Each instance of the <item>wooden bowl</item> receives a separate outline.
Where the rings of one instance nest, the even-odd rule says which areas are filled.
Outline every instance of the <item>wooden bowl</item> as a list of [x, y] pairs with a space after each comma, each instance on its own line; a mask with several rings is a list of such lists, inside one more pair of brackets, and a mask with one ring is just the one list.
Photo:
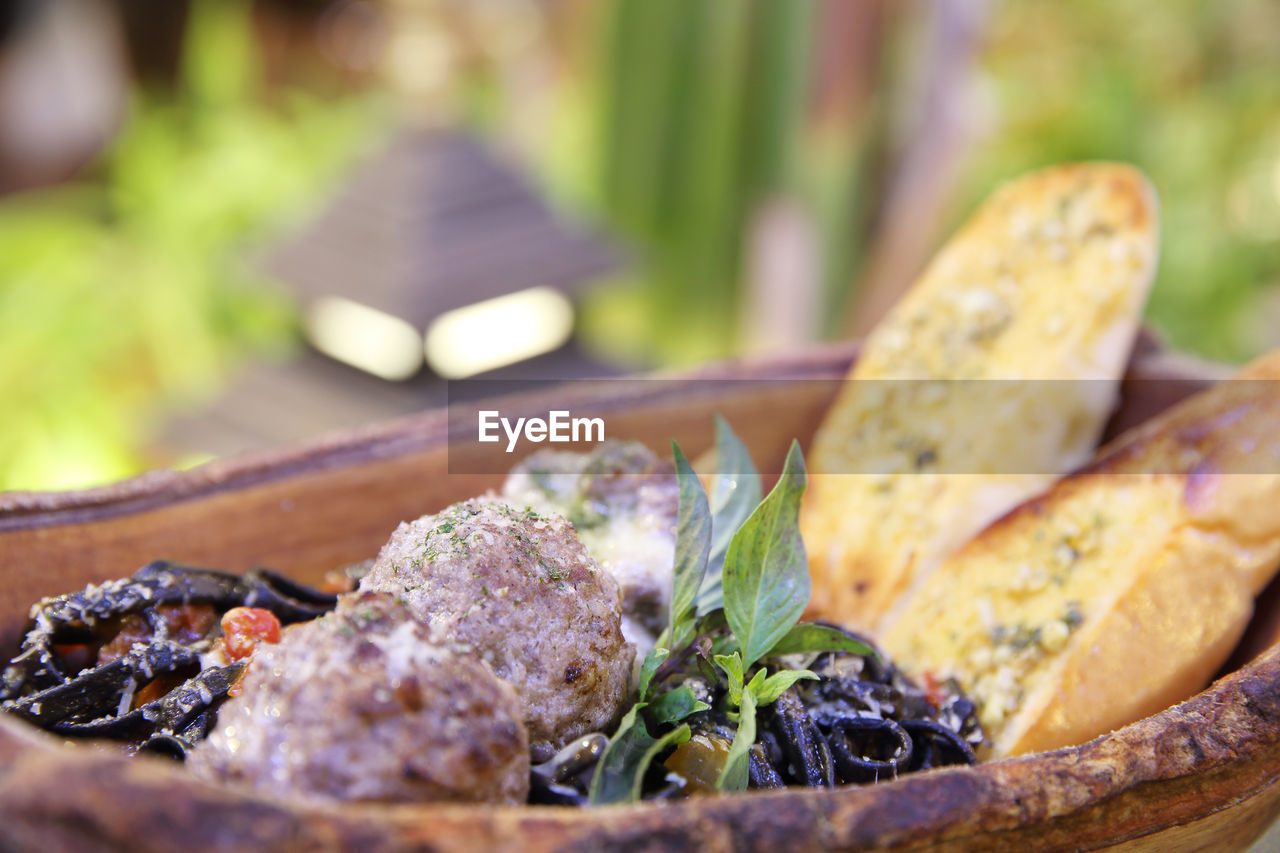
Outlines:
[[[929, 771], [884, 784], [827, 791], [804, 789], [591, 810], [546, 807], [374, 806], [319, 807], [261, 800], [246, 791], [203, 784], [161, 759], [131, 759], [85, 744], [69, 747], [0, 716], [0, 848], [137, 850], [398, 849], [646, 850], [977, 849], [1227, 849], [1243, 847], [1260, 835], [1280, 810], [1280, 647], [1274, 647], [1275, 591], [1264, 595], [1252, 630], [1228, 673], [1189, 701], [1081, 746], [973, 767]], [[0, 644], [7, 655], [16, 645], [30, 601], [128, 573], [158, 556], [237, 571], [264, 564], [314, 582], [329, 568], [373, 555], [398, 522], [496, 486], [501, 475], [448, 475], [448, 417], [432, 412], [288, 450], [212, 463], [187, 473], [157, 472], [99, 489], [65, 493], [0, 494], [0, 572], [7, 590], [0, 604]], [[580, 393], [573, 409], [607, 414], [611, 435], [637, 437], [660, 449], [673, 437], [693, 456], [710, 445], [712, 411], [727, 415], [764, 465], [777, 464], [793, 436], [807, 443], [856, 351], [843, 345], [783, 359], [702, 370], [698, 377], [737, 380], [807, 379], [812, 382], [622, 383]], [[1115, 426], [1140, 420], [1203, 384], [1209, 372], [1142, 346], [1134, 357]]]

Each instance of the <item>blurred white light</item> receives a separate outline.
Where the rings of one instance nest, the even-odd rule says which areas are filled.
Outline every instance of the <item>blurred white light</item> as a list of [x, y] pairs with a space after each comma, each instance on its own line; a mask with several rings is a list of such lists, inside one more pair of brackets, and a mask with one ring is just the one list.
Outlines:
[[573, 306], [565, 295], [550, 287], [537, 287], [488, 300], [444, 313], [429, 326], [425, 338], [425, 354], [429, 366], [441, 376], [455, 380], [521, 361], [558, 348], [571, 337], [574, 317]]
[[422, 340], [416, 329], [405, 320], [348, 299], [330, 296], [317, 299], [307, 313], [305, 324], [309, 340], [318, 350], [335, 359], [364, 371], [392, 381], [409, 379], [420, 369], [422, 362]]

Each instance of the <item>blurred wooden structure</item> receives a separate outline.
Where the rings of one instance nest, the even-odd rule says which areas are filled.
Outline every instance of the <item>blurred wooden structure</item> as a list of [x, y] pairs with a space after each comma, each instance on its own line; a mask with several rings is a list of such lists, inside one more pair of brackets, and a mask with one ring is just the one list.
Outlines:
[[401, 318], [420, 330], [442, 312], [532, 286], [550, 286], [570, 294], [615, 267], [618, 255], [601, 237], [571, 224], [552, 211], [530, 181], [478, 138], [466, 132], [403, 130], [393, 137], [349, 178], [333, 200], [310, 225], [272, 251], [264, 267], [296, 296], [302, 308], [321, 296], [344, 296]]
[[[310, 223], [267, 253], [260, 265], [294, 295], [304, 315], [319, 300], [337, 296], [401, 319], [420, 332], [443, 312], [531, 287], [547, 286], [571, 296], [618, 265], [620, 253], [603, 238], [554, 212], [526, 176], [474, 136], [460, 131], [402, 130], [358, 166], [329, 203]], [[405, 382], [390, 382], [338, 363], [309, 348], [292, 362], [256, 365], [244, 373], [212, 404], [180, 416], [168, 426], [162, 440], [168, 452], [225, 454], [269, 447], [444, 404], [446, 383], [425, 369]], [[610, 372], [571, 345], [486, 376], [536, 375], [571, 378]]]

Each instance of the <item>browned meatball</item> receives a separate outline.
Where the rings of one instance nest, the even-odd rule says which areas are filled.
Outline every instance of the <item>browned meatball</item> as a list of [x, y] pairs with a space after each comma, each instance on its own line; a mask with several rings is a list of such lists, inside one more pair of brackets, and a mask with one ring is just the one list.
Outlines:
[[610, 727], [627, 701], [634, 647], [622, 637], [618, 584], [585, 551], [572, 526], [560, 516], [545, 516], [492, 500], [471, 500], [399, 526], [361, 583], [361, 589], [398, 593], [428, 625], [434, 642], [466, 644], [514, 687], [523, 700], [531, 747], [536, 761], [548, 758], [561, 746], [582, 734]]
[[430, 643], [427, 630], [404, 605], [388, 594], [343, 595], [336, 612], [286, 630], [279, 644], [258, 647], [236, 694], [220, 709], [216, 730], [191, 753], [187, 765], [202, 778], [243, 783], [270, 794], [387, 802], [439, 801], [521, 803], [527, 799], [530, 765], [521, 704], [513, 689], [476, 658]]

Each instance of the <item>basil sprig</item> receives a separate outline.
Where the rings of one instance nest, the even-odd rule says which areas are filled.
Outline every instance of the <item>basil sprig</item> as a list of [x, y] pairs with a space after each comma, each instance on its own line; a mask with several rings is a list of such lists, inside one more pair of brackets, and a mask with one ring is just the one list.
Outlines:
[[749, 782], [749, 751], [755, 740], [756, 734], [756, 705], [753, 694], [749, 691], [743, 691], [736, 732], [723, 767], [716, 781], [716, 789], [723, 791], [745, 791]]
[[800, 502], [806, 487], [806, 473], [799, 445], [793, 441], [786, 458], [782, 474], [771, 492], [733, 536], [728, 546], [724, 570], [724, 612], [730, 628], [740, 644], [745, 664], [749, 666], [761, 657], [797, 623], [809, 600], [811, 588], [806, 555], [799, 528]]
[[723, 417], [716, 415], [716, 472], [711, 481], [710, 505], [713, 533], [707, 568], [696, 599], [696, 615], [701, 617], [722, 608], [724, 603], [722, 577], [726, 554], [731, 540], [760, 502], [762, 493], [761, 479], [746, 448]]
[[713, 523], [706, 494], [697, 475], [678, 445], [673, 440], [672, 445], [679, 491], [672, 598], [667, 633], [662, 639], [673, 646], [684, 646], [693, 627], [693, 605], [706, 573], [712, 540]]
[[690, 738], [690, 728], [686, 723], [657, 738], [651, 737], [639, 712], [646, 707], [645, 703], [637, 703], [624, 717], [619, 727], [599, 761], [588, 792], [590, 804], [604, 804], [634, 802], [639, 799], [645, 773], [655, 757], [666, 748], [683, 743]]
[[[722, 672], [727, 694], [722, 712], [738, 727], [715, 786], [722, 791], [744, 790], [748, 783], [749, 752], [756, 735], [755, 709], [772, 703], [798, 680], [816, 678], [809, 670], [780, 670], [770, 674], [762, 665], [747, 680], [747, 674], [762, 658], [785, 653], [836, 651], [873, 654], [870, 647], [829, 626], [797, 623], [809, 599], [811, 588], [798, 514], [808, 478], [799, 445], [792, 441], [778, 482], [762, 501], [760, 478], [745, 447], [723, 418], [716, 417], [716, 468], [710, 499], [681, 449], [672, 442], [679, 489], [672, 598], [668, 625], [641, 666], [637, 704], [626, 714], [599, 763], [588, 792], [592, 804], [630, 802], [639, 799], [647, 770], [660, 753], [691, 738], [690, 726], [680, 721], [710, 708], [685, 683], [663, 690], [664, 679], [696, 657], [705, 673]], [[676, 726], [658, 737], [650, 734], [649, 727]]]
[[838, 629], [826, 625], [810, 623], [796, 624], [789, 630], [768, 650], [767, 656], [808, 652], [841, 651], [862, 655], [873, 654], [873, 650], [867, 644], [853, 638]]
[[755, 739], [756, 727], [755, 713], [758, 707], [770, 704], [797, 681], [803, 679], [817, 679], [816, 673], [806, 670], [782, 670], [770, 676], [762, 666], [748, 682], [744, 683], [744, 666], [740, 650], [730, 655], [715, 655], [714, 664], [723, 671], [727, 679], [728, 703], [738, 709], [727, 714], [737, 725], [735, 736], [716, 784], [717, 790], [728, 791], [745, 790], [749, 777], [747, 771], [748, 752]]

